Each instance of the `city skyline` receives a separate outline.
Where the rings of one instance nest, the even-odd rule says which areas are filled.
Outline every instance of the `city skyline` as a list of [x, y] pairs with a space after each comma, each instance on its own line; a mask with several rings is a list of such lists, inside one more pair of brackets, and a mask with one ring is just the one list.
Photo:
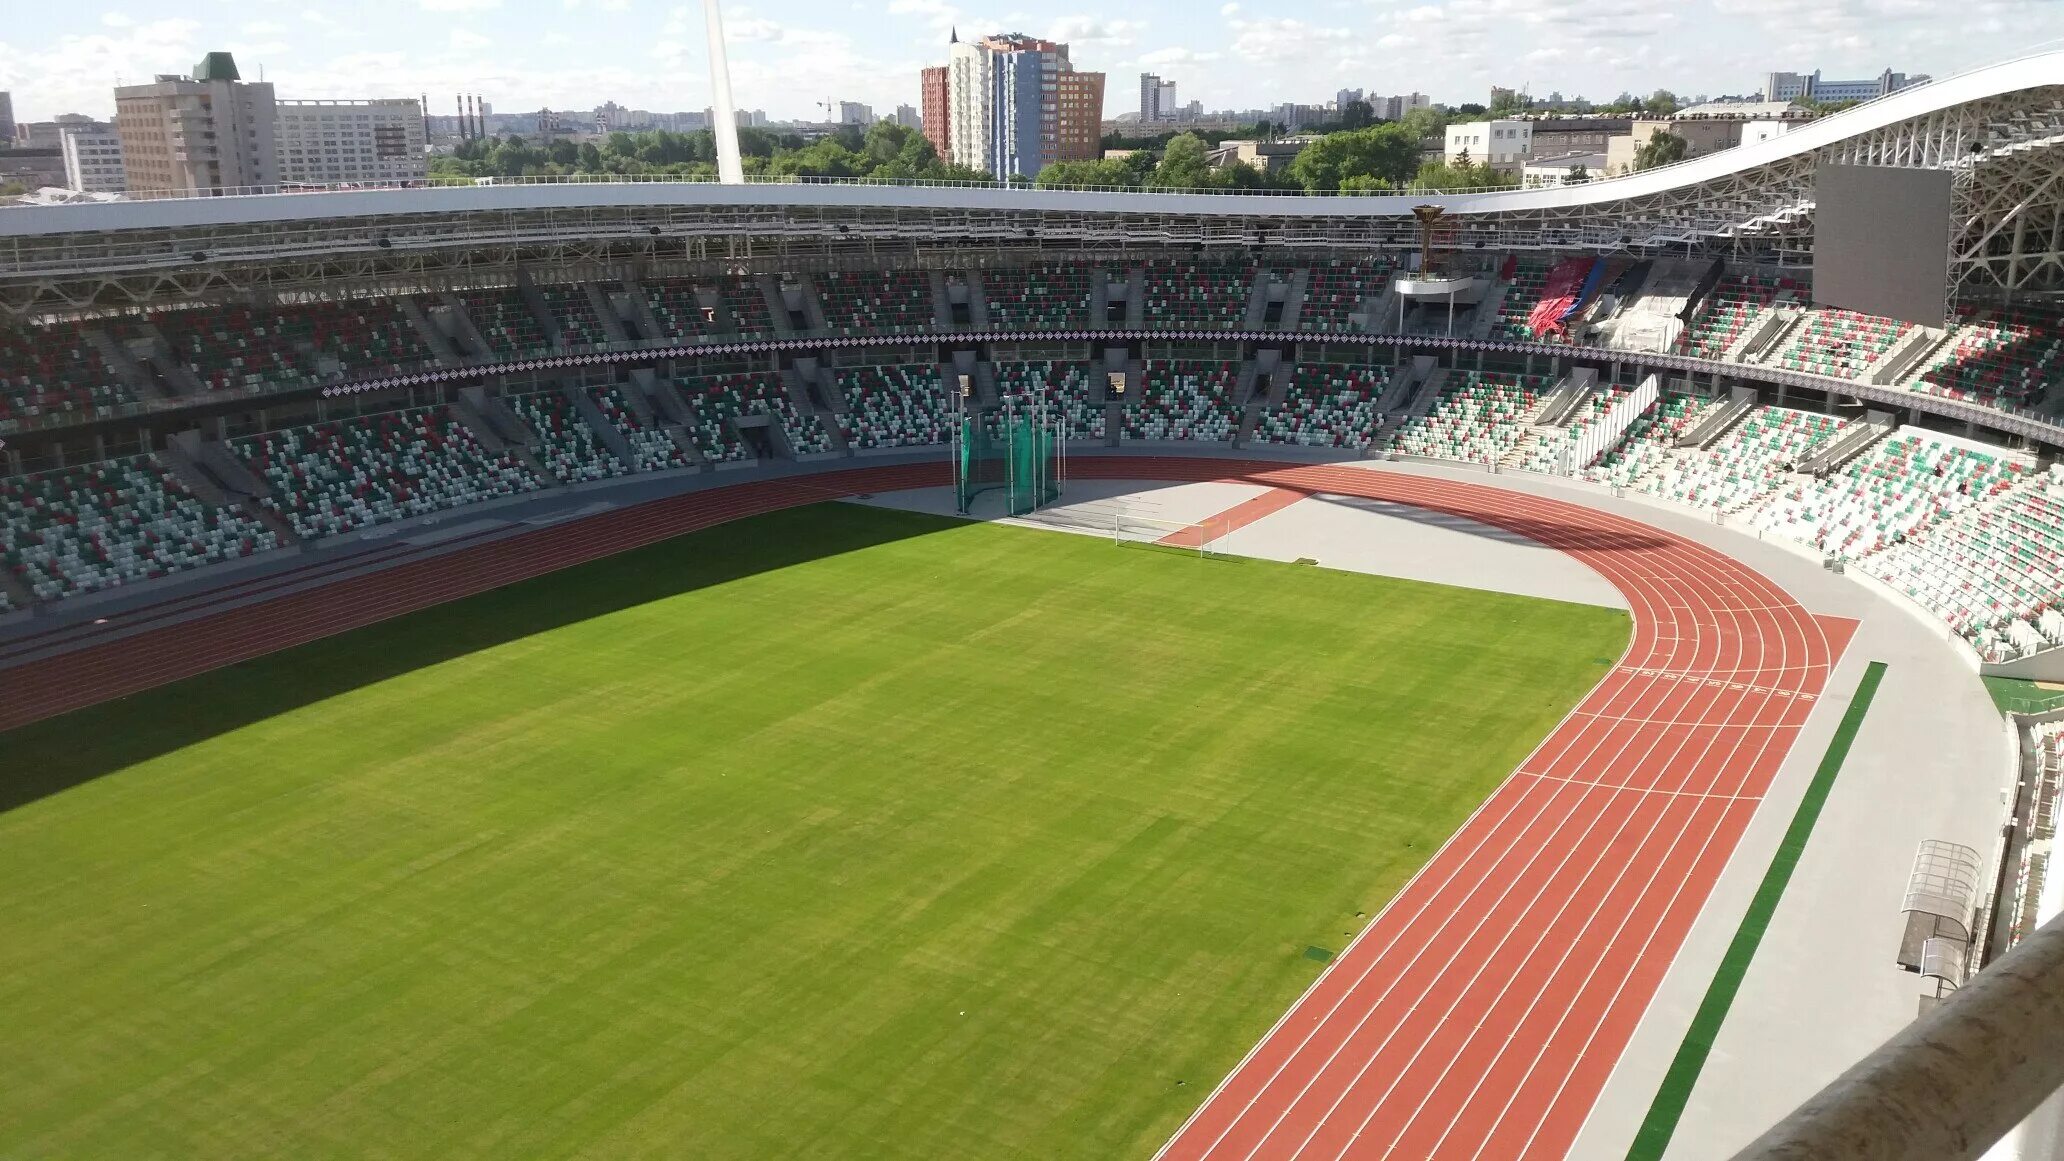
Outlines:
[[[1776, 0], [1538, 0], [1330, 0], [1287, 17], [1254, 2], [1202, 6], [1143, 0], [1113, 17], [1087, 16], [1071, 4], [1019, 4], [1002, 13], [935, 0], [887, 0], [886, 5], [802, 0], [778, 9], [737, 3], [726, 8], [733, 78], [741, 106], [765, 108], [777, 120], [822, 120], [819, 102], [859, 101], [884, 111], [919, 102], [919, 68], [944, 61], [947, 36], [1015, 31], [1068, 43], [1077, 68], [1109, 74], [1105, 118], [1136, 110], [1135, 75], [1156, 72], [1208, 109], [1266, 108], [1282, 102], [1319, 102], [1342, 88], [1424, 92], [1447, 104], [1486, 100], [1491, 83], [1607, 100], [1621, 91], [1749, 92], [1772, 70], [1824, 70], [1831, 76], [1873, 76], [1885, 68], [1944, 76], [2064, 37], [2064, 6], [2049, 0], [1976, 0], [1958, 7], [1959, 38], [1940, 36], [1939, 7], [1924, 0], [1829, 0], [1806, 9]], [[265, 0], [239, 5], [218, 2], [172, 18], [134, 0], [84, 0], [23, 11], [0, 36], [0, 89], [13, 92], [16, 119], [35, 122], [72, 111], [103, 118], [112, 113], [114, 87], [188, 69], [205, 51], [233, 51], [249, 76], [274, 82], [283, 98], [428, 95], [435, 115], [460, 91], [481, 93], [499, 111], [591, 108], [608, 101], [661, 113], [704, 108], [709, 97], [699, 6], [626, 0], [364, 0], [345, 14]]]

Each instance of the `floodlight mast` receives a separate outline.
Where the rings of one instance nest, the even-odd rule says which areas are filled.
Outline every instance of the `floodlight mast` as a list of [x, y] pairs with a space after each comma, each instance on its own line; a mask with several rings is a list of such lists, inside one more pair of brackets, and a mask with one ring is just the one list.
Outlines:
[[744, 177], [736, 127], [735, 105], [729, 74], [723, 24], [718, 0], [704, 0], [704, 6], [713, 98], [712, 119], [720, 182], [726, 184], [744, 184]]

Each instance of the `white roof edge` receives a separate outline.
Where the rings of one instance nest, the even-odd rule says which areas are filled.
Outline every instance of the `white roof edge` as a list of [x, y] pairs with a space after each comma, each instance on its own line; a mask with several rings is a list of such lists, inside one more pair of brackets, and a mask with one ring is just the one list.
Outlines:
[[2030, 55], [1900, 91], [1768, 139], [1644, 173], [1570, 186], [1464, 194], [1340, 196], [1088, 192], [976, 187], [756, 183], [736, 186], [689, 182], [529, 184], [275, 194], [54, 206], [22, 206], [0, 210], [0, 238], [143, 229], [183, 228], [380, 217], [439, 212], [571, 210], [657, 206], [750, 206], [942, 210], [965, 209], [1246, 217], [1406, 216], [1415, 205], [1437, 204], [1456, 214], [1480, 214], [1604, 205], [1689, 187], [1820, 149], [1832, 143], [1956, 105], [2027, 89], [2064, 83], [2064, 50]]

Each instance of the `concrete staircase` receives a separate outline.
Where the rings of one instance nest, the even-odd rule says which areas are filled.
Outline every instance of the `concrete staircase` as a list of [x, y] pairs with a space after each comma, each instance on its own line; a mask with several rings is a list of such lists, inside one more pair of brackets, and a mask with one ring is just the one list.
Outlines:
[[1820, 476], [1826, 476], [1838, 470], [1890, 437], [1898, 427], [1891, 412], [1871, 410], [1860, 420], [1847, 425], [1835, 438], [1813, 450], [1798, 464], [1798, 470]]
[[1681, 436], [1676, 445], [1680, 449], [1703, 449], [1711, 447], [1743, 421], [1758, 405], [1755, 393], [1747, 387], [1737, 387], [1729, 400], [1712, 407]]
[[563, 349], [567, 346], [563, 323], [539, 291], [528, 273], [521, 273], [518, 277], [517, 288], [528, 309], [539, 323], [550, 346], [554, 349]]
[[83, 324], [78, 330], [87, 345], [98, 354], [104, 364], [133, 395], [147, 402], [158, 402], [171, 398], [164, 387], [127, 349], [100, 326]]
[[438, 326], [415, 296], [402, 295], [396, 299], [397, 306], [438, 363], [447, 366], [457, 365], [465, 361], [450, 335]]
[[583, 287], [591, 307], [601, 324], [606, 340], [617, 345], [630, 342], [630, 337], [624, 326], [624, 317], [619, 308], [624, 296], [620, 295], [613, 296], [605, 291], [598, 282], [585, 282]]

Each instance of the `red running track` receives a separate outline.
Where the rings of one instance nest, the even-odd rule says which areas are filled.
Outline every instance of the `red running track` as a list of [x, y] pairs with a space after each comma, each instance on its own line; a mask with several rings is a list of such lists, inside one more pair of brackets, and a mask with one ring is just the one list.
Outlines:
[[[1577, 504], [1460, 482], [1354, 468], [1195, 458], [1078, 457], [1069, 464], [1076, 477], [1168, 481], [1229, 480], [1409, 504], [1502, 527], [1568, 553], [1618, 587], [1632, 610], [1632, 638], [1623, 659], [1354, 941], [1165, 1146], [1161, 1158], [1562, 1158], [1823, 687], [1854, 625], [1813, 616], [1763, 576], [1701, 544]], [[0, 730], [727, 520], [837, 496], [945, 484], [943, 464], [844, 470], [697, 492], [527, 533], [0, 671]]]

